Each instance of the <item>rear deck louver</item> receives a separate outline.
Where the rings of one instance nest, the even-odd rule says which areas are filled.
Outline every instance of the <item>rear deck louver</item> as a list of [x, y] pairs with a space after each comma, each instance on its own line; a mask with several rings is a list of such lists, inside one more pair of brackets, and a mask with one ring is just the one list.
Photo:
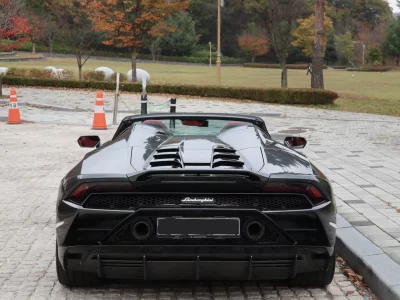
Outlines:
[[244, 162], [240, 159], [240, 155], [238, 155], [235, 149], [218, 147], [219, 148], [214, 148], [213, 155], [212, 168], [225, 167], [232, 167], [241, 168], [244, 166]]
[[181, 157], [179, 152], [179, 148], [177, 147], [173, 147], [175, 148], [162, 148], [155, 151], [157, 152], [153, 155], [153, 159], [150, 163], [150, 167], [166, 167], [179, 168], [183, 168], [183, 165]]

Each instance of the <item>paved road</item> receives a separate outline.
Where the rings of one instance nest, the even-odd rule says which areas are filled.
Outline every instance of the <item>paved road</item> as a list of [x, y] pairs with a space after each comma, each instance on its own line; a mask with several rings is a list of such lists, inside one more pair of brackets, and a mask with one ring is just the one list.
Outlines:
[[[312, 300], [362, 300], [352, 283], [337, 269], [335, 280], [327, 289], [290, 289], [283, 285], [275, 286], [264, 282], [256, 284], [225, 283], [221, 282], [207, 283], [189, 283], [133, 285], [121, 285], [113, 283], [103, 288], [95, 289], [68, 289], [61, 286], [56, 279], [54, 254], [55, 242], [55, 201], [59, 182], [63, 176], [82, 156], [87, 151], [78, 147], [75, 139], [82, 134], [94, 134], [88, 128], [81, 126], [34, 124], [8, 125], [0, 122], [1, 141], [0, 172], [1, 189], [0, 205], [0, 299], [148, 299], [195, 299], [199, 300], [246, 299], [264, 299], [287, 300], [291, 299]], [[112, 130], [98, 132], [104, 140], [111, 138]], [[353, 292], [349, 297], [345, 297], [346, 292]]]
[[[334, 283], [325, 290], [291, 290], [284, 286], [271, 286], [264, 283], [256, 285], [229, 285], [222, 283], [207, 284], [203, 283], [143, 286], [108, 286], [103, 289], [65, 289], [56, 282], [54, 259], [55, 200], [60, 179], [86, 152], [75, 144], [76, 138], [83, 134], [94, 134], [90, 129], [92, 113], [48, 110], [33, 107], [21, 106], [22, 117], [28, 121], [39, 121], [46, 124], [25, 123], [20, 125], [0, 124], [1, 139], [0, 174], [1, 185], [0, 192], [0, 299], [78, 299], [82, 298], [133, 299], [170, 299], [238, 299], [318, 299], [352, 300], [364, 299], [355, 292], [346, 298], [345, 292], [355, 290], [354, 286], [338, 271]], [[396, 261], [400, 262], [400, 118], [326, 111], [286, 106], [276, 106], [257, 103], [239, 103], [235, 102], [178, 98], [178, 111], [192, 111], [237, 112], [264, 115], [272, 134], [282, 136], [293, 134], [305, 136], [309, 142], [305, 152], [333, 182], [339, 212], [348, 221]], [[83, 109], [91, 107], [95, 93], [52, 90], [19, 89], [18, 94], [23, 101], [39, 101], [48, 105], [58, 105], [61, 98], [65, 106], [73, 106]], [[127, 100], [129, 110], [138, 109], [138, 95], [121, 95]], [[109, 139], [115, 130], [113, 126], [110, 130], [97, 132], [104, 140]], [[149, 97], [155, 103], [163, 103], [167, 96]], [[0, 108], [0, 120], [7, 116], [7, 106]], [[108, 108], [112, 108], [112, 94], [106, 94], [107, 101], [111, 101]], [[85, 126], [67, 126], [68, 122]]]

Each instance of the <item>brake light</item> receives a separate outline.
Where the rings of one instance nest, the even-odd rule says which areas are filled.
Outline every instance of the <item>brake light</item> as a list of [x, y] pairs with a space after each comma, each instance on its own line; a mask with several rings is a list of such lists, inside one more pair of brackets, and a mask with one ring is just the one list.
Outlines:
[[132, 192], [135, 188], [128, 182], [101, 182], [97, 183], [84, 183], [78, 186], [70, 195], [67, 200], [75, 203], [81, 205], [86, 199], [90, 194], [97, 193], [123, 193]]
[[313, 185], [304, 183], [294, 183], [272, 182], [268, 182], [264, 187], [264, 192], [273, 193], [290, 193], [303, 194], [307, 196], [314, 206], [320, 204], [326, 200], [323, 195], [318, 188]]
[[323, 197], [320, 191], [314, 186], [308, 186], [307, 190], [312, 194], [314, 198], [319, 199], [323, 198]]

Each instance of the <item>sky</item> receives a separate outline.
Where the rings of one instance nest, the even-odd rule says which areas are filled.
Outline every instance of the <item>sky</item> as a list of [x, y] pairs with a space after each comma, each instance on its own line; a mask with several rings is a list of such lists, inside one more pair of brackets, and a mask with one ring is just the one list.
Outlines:
[[396, 3], [398, 2], [395, 0], [388, 0], [388, 1], [390, 4], [392, 8], [395, 13], [400, 12], [400, 8], [398, 7]]

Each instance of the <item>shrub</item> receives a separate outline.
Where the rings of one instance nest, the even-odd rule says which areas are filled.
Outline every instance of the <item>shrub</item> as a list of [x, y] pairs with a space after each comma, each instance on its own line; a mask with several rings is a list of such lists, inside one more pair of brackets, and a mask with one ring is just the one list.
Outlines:
[[52, 75], [51, 71], [42, 69], [28, 68], [10, 68], [8, 72], [7, 73], [8, 76], [25, 77], [36, 78], [50, 78], [53, 76]]
[[367, 67], [355, 68], [347, 68], [347, 71], [360, 72], [386, 72], [392, 70], [392, 68], [387, 66], [365, 66]]
[[[270, 103], [289, 104], [301, 104], [305, 105], [312, 104], [332, 104], [334, 100], [338, 98], [338, 94], [334, 92], [328, 91], [308, 89], [282, 89], [278, 88], [268, 89], [263, 89], [239, 87], [198, 86], [188, 85], [166, 84], [152, 84], [147, 87], [147, 91], [150, 93], [173, 94], [194, 96], [224, 98], [252, 100]], [[106, 90], [115, 90], [115, 82], [95, 81], [59, 80], [51, 79], [20, 78], [16, 77], [6, 76], [2, 78], [4, 84], [19, 86], [36, 86], [51, 87], [74, 88], [84, 88]], [[142, 92], [141, 84], [124, 82], [120, 86], [120, 91], [133, 92]]]
[[[254, 63], [246, 63], [242, 66], [250, 68], [266, 68], [277, 69], [281, 69], [281, 65], [279, 64], [272, 64]], [[300, 70], [307, 70], [308, 66], [307, 64], [287, 64], [287, 69]], [[324, 66], [324, 70], [325, 69], [328, 67]]]
[[83, 72], [83, 79], [87, 81], [104, 81], [105, 75], [105, 73], [101, 71], [87, 71]]
[[[127, 75], [123, 73], [120, 73], [120, 82], [126, 82], [127, 80]], [[113, 73], [115, 74], [112, 74], [109, 80], [109, 81], [116, 82], [116, 79], [117, 73]]]

